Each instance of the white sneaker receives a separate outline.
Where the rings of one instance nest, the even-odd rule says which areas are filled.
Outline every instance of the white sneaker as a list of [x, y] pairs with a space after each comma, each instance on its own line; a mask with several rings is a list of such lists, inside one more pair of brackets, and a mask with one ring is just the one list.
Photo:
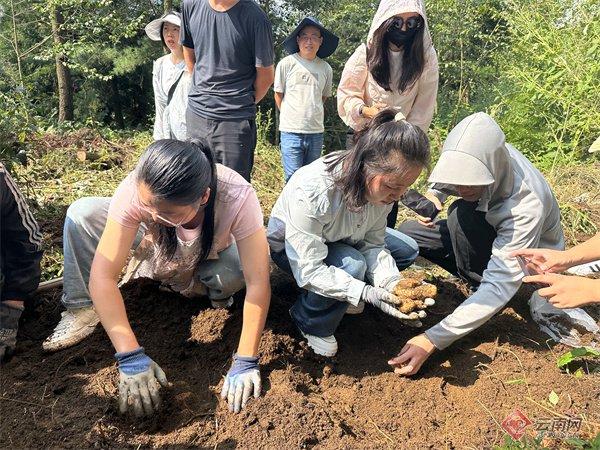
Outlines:
[[233, 304], [234, 300], [233, 297], [230, 297], [226, 299], [221, 299], [217, 300], [211, 299], [211, 306], [216, 309], [226, 309], [230, 308]]
[[73, 346], [77, 344], [94, 332], [96, 325], [100, 322], [99, 318], [92, 307], [85, 307], [65, 311], [61, 313], [61, 320], [55, 328], [53, 333], [43, 342], [42, 346], [44, 351], [53, 352]]
[[316, 354], [327, 357], [331, 357], [335, 356], [338, 350], [338, 345], [336, 340], [334, 336], [320, 337], [315, 336], [305, 333], [300, 329], [301, 334], [306, 338], [309, 346]]
[[600, 260], [596, 260], [591, 262], [571, 267], [566, 271], [571, 274], [581, 276], [585, 276], [595, 274], [600, 274]]
[[363, 313], [365, 305], [365, 301], [360, 301], [357, 306], [350, 304], [347, 309], [345, 314], [353, 315], [357, 315]]

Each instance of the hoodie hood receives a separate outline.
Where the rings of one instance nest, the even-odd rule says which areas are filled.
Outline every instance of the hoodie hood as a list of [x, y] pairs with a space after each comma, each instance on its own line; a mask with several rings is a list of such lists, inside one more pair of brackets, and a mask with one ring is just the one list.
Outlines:
[[408, 12], [417, 12], [423, 18], [425, 27], [423, 35], [424, 43], [424, 50], [427, 51], [432, 45], [432, 41], [428, 25], [427, 17], [425, 11], [425, 6], [423, 2], [419, 0], [382, 0], [373, 19], [368, 35], [367, 44], [370, 44], [374, 34], [381, 26], [385, 21], [397, 15]]
[[505, 135], [495, 121], [487, 114], [480, 112], [467, 117], [451, 130], [444, 144], [441, 155], [430, 176], [429, 181], [436, 184], [450, 185], [449, 190], [456, 192], [453, 187], [457, 185], [468, 186], [488, 186], [479, 202], [481, 209], [487, 209], [487, 204], [496, 200], [508, 197], [512, 193], [514, 178], [510, 154], [506, 146]]

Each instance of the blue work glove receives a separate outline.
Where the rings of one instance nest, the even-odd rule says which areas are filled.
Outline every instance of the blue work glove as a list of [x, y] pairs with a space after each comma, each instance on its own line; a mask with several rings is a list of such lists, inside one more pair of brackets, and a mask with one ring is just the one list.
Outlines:
[[117, 360], [120, 374], [119, 387], [119, 409], [122, 414], [126, 413], [128, 408], [132, 407], [135, 415], [139, 417], [146, 415], [149, 416], [160, 406], [160, 397], [159, 392], [160, 386], [166, 387], [169, 383], [163, 370], [151, 359], [144, 352], [144, 347], [139, 347], [138, 349], [128, 352], [116, 353], [115, 357]]
[[258, 357], [245, 357], [234, 354], [232, 366], [226, 376], [221, 393], [223, 399], [227, 398], [230, 411], [237, 413], [244, 408], [253, 391], [255, 399], [259, 397], [261, 392], [261, 380], [258, 363]]

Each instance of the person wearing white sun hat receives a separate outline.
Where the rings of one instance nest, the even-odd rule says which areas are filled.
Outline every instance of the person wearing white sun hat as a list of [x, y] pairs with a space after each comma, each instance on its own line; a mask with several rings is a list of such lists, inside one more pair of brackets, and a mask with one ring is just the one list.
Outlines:
[[154, 140], [175, 138], [173, 139], [186, 140], [186, 123], [185, 116], [189, 87], [191, 78], [186, 69], [179, 37], [181, 22], [181, 14], [176, 11], [170, 11], [159, 18], [152, 21], [146, 25], [145, 30], [148, 37], [154, 41], [161, 41], [169, 53], [155, 60], [153, 66], [153, 85], [156, 114], [153, 135]]

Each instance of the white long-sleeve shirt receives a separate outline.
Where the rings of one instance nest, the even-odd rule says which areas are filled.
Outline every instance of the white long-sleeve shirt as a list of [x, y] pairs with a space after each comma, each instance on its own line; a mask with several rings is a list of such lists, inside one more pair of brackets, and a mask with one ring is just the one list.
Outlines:
[[298, 170], [287, 183], [272, 210], [267, 231], [267, 237], [271, 250], [275, 252], [285, 251], [298, 286], [321, 295], [357, 305], [366, 282], [354, 278], [342, 269], [327, 265], [324, 261], [328, 254], [327, 243], [342, 242], [355, 248], [364, 256], [367, 266], [366, 279], [375, 286], [381, 286], [383, 281], [399, 274], [396, 263], [384, 244], [386, 221], [391, 206], [378, 206], [367, 204], [358, 212], [349, 211], [342, 196], [342, 192], [334, 186], [333, 177], [326, 169], [323, 157]]

